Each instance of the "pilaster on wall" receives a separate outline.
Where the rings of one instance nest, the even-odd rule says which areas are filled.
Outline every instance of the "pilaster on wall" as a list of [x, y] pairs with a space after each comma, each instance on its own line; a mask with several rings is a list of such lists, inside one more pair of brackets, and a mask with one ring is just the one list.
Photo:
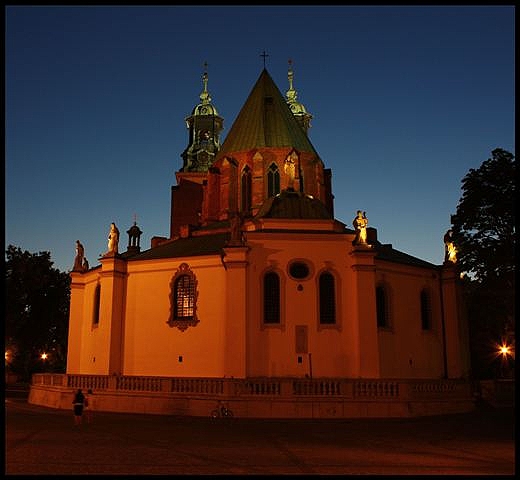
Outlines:
[[240, 246], [236, 247], [223, 248], [224, 254], [222, 259], [226, 272], [226, 305], [227, 315], [225, 329], [225, 339], [226, 343], [225, 350], [224, 372], [226, 376], [232, 376], [236, 378], [246, 378], [246, 295], [247, 289], [246, 285], [247, 255], [249, 248], [245, 246]]
[[350, 254], [352, 258], [352, 266], [354, 283], [353, 287], [355, 300], [354, 305], [354, 313], [353, 318], [357, 318], [358, 322], [359, 368], [359, 377], [366, 378], [380, 378], [380, 367], [378, 337], [376, 314], [375, 279], [375, 266], [374, 262], [375, 252], [370, 246], [354, 246]]
[[105, 347], [107, 351], [103, 368], [106, 374], [124, 374], [124, 367], [123, 363], [124, 351], [124, 329], [126, 286], [126, 278], [127, 274], [126, 265], [126, 261], [116, 255], [102, 257], [100, 260], [102, 267], [101, 277], [100, 324], [103, 322], [105, 334], [101, 337], [105, 343]]
[[468, 376], [470, 371], [469, 335], [467, 321], [467, 317], [462, 297], [461, 286], [454, 266], [450, 264], [446, 264], [442, 266], [441, 275], [441, 282], [443, 305], [446, 343], [447, 371], [448, 378], [464, 378]]
[[81, 363], [82, 330], [83, 320], [84, 291], [85, 287], [84, 277], [82, 273], [75, 272], [71, 272], [70, 299], [69, 324], [68, 335], [67, 365], [66, 370], [67, 374], [77, 374], [81, 373], [80, 367]]

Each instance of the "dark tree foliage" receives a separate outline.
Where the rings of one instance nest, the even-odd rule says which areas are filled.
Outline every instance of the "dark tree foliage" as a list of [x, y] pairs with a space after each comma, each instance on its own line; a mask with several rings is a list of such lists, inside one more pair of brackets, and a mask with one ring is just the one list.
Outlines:
[[[9, 369], [20, 376], [23, 381], [29, 381], [31, 374], [40, 371], [65, 372], [66, 364], [70, 291], [70, 276], [54, 268], [48, 251], [34, 254], [11, 245], [6, 249], [6, 270], [5, 346], [10, 355], [7, 364]], [[44, 352], [48, 354], [48, 359], [44, 361], [39, 357]]]
[[453, 237], [458, 250], [457, 261], [460, 271], [468, 273], [480, 282], [506, 277], [512, 279], [514, 271], [515, 243], [515, 207], [516, 163], [512, 154], [502, 149], [494, 149], [491, 158], [484, 161], [479, 169], [471, 169], [462, 182], [463, 195], [457, 207], [456, 215], [452, 215]]
[[516, 243], [515, 214], [516, 163], [513, 154], [499, 148], [492, 151], [492, 157], [482, 163], [479, 169], [471, 169], [462, 182], [463, 195], [457, 207], [456, 214], [451, 217], [453, 237], [457, 250], [457, 271], [468, 274], [463, 285], [467, 304], [472, 356], [472, 367], [475, 374], [484, 377], [495, 376], [496, 359], [496, 344], [501, 342], [507, 334], [510, 342], [514, 340], [515, 249]]

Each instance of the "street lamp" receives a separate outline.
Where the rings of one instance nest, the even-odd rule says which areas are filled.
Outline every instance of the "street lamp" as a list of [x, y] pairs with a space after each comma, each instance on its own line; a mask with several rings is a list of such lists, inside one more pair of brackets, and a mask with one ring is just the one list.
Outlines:
[[499, 347], [499, 352], [503, 357], [507, 357], [508, 353], [509, 355], [511, 351], [509, 346], [504, 344]]
[[501, 344], [497, 345], [497, 357], [501, 357], [500, 360], [500, 369], [501, 377], [505, 379], [505, 374], [508, 369], [509, 365], [509, 356], [513, 359], [515, 358], [514, 349], [511, 344], [510, 346], [504, 339]]

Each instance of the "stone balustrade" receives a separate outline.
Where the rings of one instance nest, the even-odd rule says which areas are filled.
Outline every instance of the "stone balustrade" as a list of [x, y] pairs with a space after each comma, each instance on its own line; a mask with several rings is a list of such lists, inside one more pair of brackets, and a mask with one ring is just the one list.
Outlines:
[[471, 411], [474, 407], [470, 383], [464, 380], [427, 379], [419, 380], [308, 378], [210, 378], [92, 375], [56, 374], [34, 374], [32, 380], [29, 402], [59, 408], [68, 408], [74, 391], [80, 388], [84, 390], [92, 389], [96, 396], [96, 402], [100, 410], [144, 413], [173, 414], [198, 416], [207, 414], [217, 401], [226, 401], [238, 416], [256, 417], [325, 418], [413, 416]]

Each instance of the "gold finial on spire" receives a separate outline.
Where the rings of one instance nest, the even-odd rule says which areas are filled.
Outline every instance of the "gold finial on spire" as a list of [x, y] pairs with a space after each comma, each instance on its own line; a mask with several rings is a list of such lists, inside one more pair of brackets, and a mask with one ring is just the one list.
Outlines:
[[207, 71], [208, 63], [205, 61], [203, 65], [204, 67], [204, 71], [203, 76], [202, 76], [204, 89], [199, 98], [200, 98], [203, 104], [207, 104], [211, 102], [211, 98], [208, 91], [207, 90], [208, 79], [208, 75]]
[[291, 59], [289, 59], [288, 62], [289, 66], [288, 69], [288, 73], [289, 89], [286, 93], [286, 95], [288, 102], [294, 102], [296, 101], [297, 93], [294, 89], [293, 86], [293, 78], [292, 63], [293, 63]]

